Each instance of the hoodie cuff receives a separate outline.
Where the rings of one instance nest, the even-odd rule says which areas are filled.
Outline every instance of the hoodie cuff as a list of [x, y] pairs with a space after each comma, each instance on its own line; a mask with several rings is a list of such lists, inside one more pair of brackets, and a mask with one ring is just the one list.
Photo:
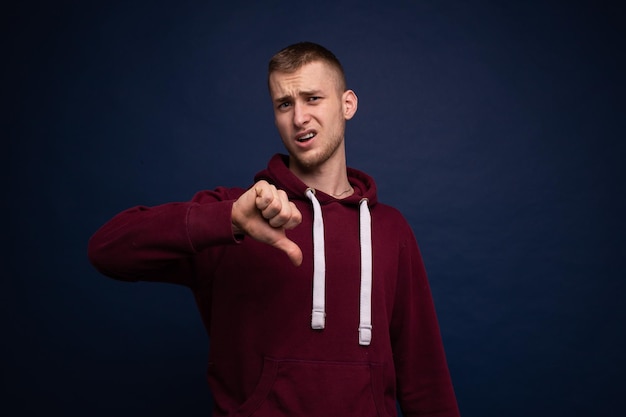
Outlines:
[[188, 235], [195, 251], [200, 251], [210, 246], [228, 244], [235, 244], [239, 242], [243, 239], [243, 235], [233, 235], [231, 215], [234, 200], [225, 201], [213, 202], [206, 204], [195, 204], [190, 207], [188, 214], [187, 223]]

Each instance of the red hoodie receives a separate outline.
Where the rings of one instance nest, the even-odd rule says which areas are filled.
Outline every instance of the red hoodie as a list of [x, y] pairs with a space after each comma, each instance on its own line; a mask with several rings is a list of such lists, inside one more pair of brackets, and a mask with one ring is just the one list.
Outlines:
[[301, 247], [305, 260], [296, 268], [281, 251], [248, 238], [238, 239], [231, 234], [231, 205], [245, 190], [241, 188], [222, 188], [197, 193], [190, 202], [170, 203], [154, 207], [134, 207], [117, 215], [95, 233], [89, 243], [89, 259], [102, 274], [121, 280], [171, 282], [191, 288], [210, 339], [208, 381], [214, 397], [214, 416], [359, 416], [396, 416], [396, 398], [405, 416], [455, 417], [459, 415], [424, 266], [413, 233], [403, 216], [393, 208], [377, 202], [375, 181], [362, 172], [348, 168], [348, 175], [355, 194], [340, 200], [319, 191], [307, 192], [307, 186], [288, 170], [288, 157], [276, 154], [255, 180], [264, 179], [284, 190], [302, 213], [303, 223], [286, 234]]

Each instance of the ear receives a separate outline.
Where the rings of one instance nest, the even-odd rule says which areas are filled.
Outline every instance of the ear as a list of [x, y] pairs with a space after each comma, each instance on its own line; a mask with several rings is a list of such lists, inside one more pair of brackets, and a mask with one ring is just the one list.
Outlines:
[[353, 117], [357, 110], [358, 104], [358, 99], [355, 93], [351, 90], [347, 90], [342, 94], [342, 99], [343, 111], [345, 120], [349, 120]]

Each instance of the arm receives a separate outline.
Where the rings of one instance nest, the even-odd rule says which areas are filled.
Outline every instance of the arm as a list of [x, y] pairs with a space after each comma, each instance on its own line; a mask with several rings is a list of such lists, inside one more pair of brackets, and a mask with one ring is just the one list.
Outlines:
[[415, 239], [411, 232], [400, 255], [399, 275], [391, 331], [397, 377], [398, 398], [404, 417], [459, 417], [459, 412], [447, 364], [434, 304], [422, 259]]
[[191, 202], [169, 203], [152, 207], [139, 206], [123, 211], [104, 224], [90, 239], [88, 245], [88, 256], [94, 267], [107, 276], [117, 279], [132, 281], [142, 280], [176, 282], [183, 284], [190, 278], [193, 265], [193, 256], [200, 251], [211, 246], [227, 244], [236, 244], [231, 225], [231, 211], [234, 199], [243, 191], [220, 189], [214, 191], [197, 193]]
[[215, 191], [198, 193], [190, 203], [170, 203], [153, 207], [138, 206], [120, 213], [100, 228], [91, 238], [88, 245], [88, 256], [93, 265], [102, 273], [113, 278], [129, 281], [145, 280], [171, 282], [189, 285], [193, 275], [195, 254], [208, 248], [237, 243], [237, 235], [247, 235], [283, 250], [298, 265], [301, 261], [302, 255], [299, 248], [285, 236], [285, 229], [297, 226], [301, 220], [301, 215], [285, 194], [263, 180], [248, 190], [219, 188]]

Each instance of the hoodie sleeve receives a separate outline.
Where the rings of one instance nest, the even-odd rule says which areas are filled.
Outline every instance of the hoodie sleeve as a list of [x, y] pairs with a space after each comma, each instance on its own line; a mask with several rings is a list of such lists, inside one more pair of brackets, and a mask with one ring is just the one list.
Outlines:
[[169, 203], [152, 207], [141, 206], [133, 207], [118, 214], [102, 226], [88, 241], [88, 257], [93, 266], [106, 276], [125, 281], [156, 281], [192, 285], [195, 255], [205, 249], [215, 246], [237, 243], [237, 238], [233, 236], [231, 222], [231, 211], [233, 202], [243, 192], [236, 189], [219, 188], [214, 191], [198, 192], [191, 202]]
[[412, 232], [410, 232], [401, 251], [396, 297], [391, 326], [391, 334], [397, 378], [398, 400], [404, 417], [459, 417], [459, 412], [448, 368], [435, 309], [426, 273], [419, 249]]

